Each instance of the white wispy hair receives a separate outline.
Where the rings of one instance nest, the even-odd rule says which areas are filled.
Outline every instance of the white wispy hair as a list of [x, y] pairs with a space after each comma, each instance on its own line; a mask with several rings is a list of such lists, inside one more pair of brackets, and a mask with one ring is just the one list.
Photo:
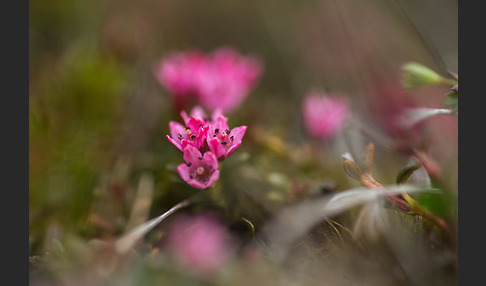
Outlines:
[[355, 162], [353, 157], [352, 156], [349, 152], [346, 152], [341, 155], [342, 159], [349, 160], [353, 162]]
[[443, 109], [431, 108], [421, 107], [423, 108], [419, 108], [407, 109], [404, 113], [400, 118], [401, 122], [407, 126], [408, 127], [410, 127], [430, 117], [438, 115], [453, 115], [458, 113], [450, 109]]
[[117, 253], [121, 255], [125, 254], [146, 234], [169, 216], [179, 209], [184, 207], [190, 204], [191, 202], [190, 200], [186, 200], [176, 205], [161, 215], [150, 220], [135, 227], [116, 241], [114, 246]]
[[360, 205], [365, 205], [365, 212], [368, 208], [368, 213], [361, 216], [367, 216], [371, 219], [361, 217], [361, 220], [365, 220], [375, 226], [379, 226], [381, 222], [377, 216], [381, 214], [380, 209], [384, 208], [380, 204], [381, 199], [385, 196], [405, 193], [430, 192], [435, 190], [433, 189], [404, 184], [402, 185], [384, 186], [383, 189], [371, 189], [364, 187], [360, 187], [347, 190], [331, 196], [327, 196], [289, 206], [278, 213], [274, 218], [265, 228], [262, 236], [269, 241], [271, 249], [276, 250], [272, 253], [274, 259], [278, 262], [283, 260], [287, 256], [288, 252], [295, 241], [306, 234], [311, 228], [324, 219], [333, 217]]

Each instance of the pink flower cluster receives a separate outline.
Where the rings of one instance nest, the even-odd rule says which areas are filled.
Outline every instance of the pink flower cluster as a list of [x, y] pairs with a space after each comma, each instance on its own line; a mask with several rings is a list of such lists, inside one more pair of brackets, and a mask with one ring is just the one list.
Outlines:
[[171, 253], [180, 264], [195, 275], [204, 275], [212, 273], [220, 268], [230, 257], [233, 250], [233, 246], [228, 232], [220, 220], [215, 216], [204, 214], [205, 215], [187, 216], [178, 217], [173, 223], [168, 233], [168, 246]]
[[350, 112], [348, 103], [344, 97], [339, 95], [331, 96], [318, 91], [313, 90], [308, 93], [304, 99], [302, 107], [303, 120], [306, 130], [311, 137], [318, 139], [329, 139], [333, 137], [348, 117]]
[[211, 55], [205, 55], [198, 51], [180, 52], [174, 53], [162, 59], [160, 63], [155, 67], [154, 73], [159, 83], [167, 89], [173, 97], [173, 101], [177, 110], [183, 110], [192, 104], [200, 105], [211, 112], [219, 108], [225, 113], [229, 113], [236, 109], [244, 100], [257, 82], [262, 72], [262, 62], [253, 56], [243, 57], [231, 48], [226, 47], [217, 49]]
[[223, 115], [220, 109], [216, 109], [209, 120], [201, 107], [195, 106], [191, 112], [189, 117], [185, 111], [180, 112], [184, 121], [184, 125], [174, 121], [169, 121], [169, 133], [171, 134], [166, 136], [169, 141], [181, 151], [183, 152], [183, 158], [186, 163], [180, 164], [177, 169], [182, 179], [192, 186], [197, 188], [204, 189], [209, 187], [215, 183], [219, 178], [219, 167], [218, 163], [228, 157], [240, 146], [248, 126], [241, 126], [230, 129], [227, 122], [228, 118]]

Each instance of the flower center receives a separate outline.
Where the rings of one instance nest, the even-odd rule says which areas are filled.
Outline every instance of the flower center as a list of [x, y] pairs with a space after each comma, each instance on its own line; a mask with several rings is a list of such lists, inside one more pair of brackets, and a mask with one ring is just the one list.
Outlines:
[[205, 183], [209, 180], [214, 171], [213, 167], [209, 165], [201, 165], [192, 169], [190, 177], [195, 179], [200, 182]]
[[218, 128], [216, 128], [213, 133], [213, 138], [217, 138], [219, 140], [220, 144], [224, 146], [226, 150], [230, 148], [228, 147], [231, 147], [234, 140], [234, 136], [229, 136], [231, 131], [230, 129], [226, 129], [222, 131]]
[[200, 176], [204, 174], [205, 170], [205, 168], [201, 166], [199, 166], [198, 168], [197, 166], [196, 173], [196, 174]]

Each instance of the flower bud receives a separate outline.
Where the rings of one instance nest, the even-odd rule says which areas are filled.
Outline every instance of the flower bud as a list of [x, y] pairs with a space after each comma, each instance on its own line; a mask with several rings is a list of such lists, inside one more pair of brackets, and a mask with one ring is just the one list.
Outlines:
[[350, 115], [350, 110], [349, 103], [343, 95], [335, 95], [331, 96], [315, 90], [311, 90], [306, 95], [303, 101], [302, 108], [302, 113], [304, 126], [308, 134], [313, 138], [321, 140], [328, 140], [334, 137], [345, 121]]
[[405, 64], [402, 68], [403, 74], [403, 81], [405, 89], [414, 89], [422, 87], [426, 85], [444, 83], [448, 83], [448, 81], [434, 71], [427, 67], [423, 65], [413, 62]]

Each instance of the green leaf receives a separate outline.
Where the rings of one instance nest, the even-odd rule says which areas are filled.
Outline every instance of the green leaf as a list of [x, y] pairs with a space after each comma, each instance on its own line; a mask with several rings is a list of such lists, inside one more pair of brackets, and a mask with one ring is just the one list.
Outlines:
[[421, 162], [416, 162], [407, 165], [401, 170], [399, 172], [396, 179], [396, 183], [399, 184], [406, 183], [410, 176], [417, 170], [422, 166]]
[[402, 67], [403, 75], [403, 81], [405, 89], [414, 89], [422, 87], [427, 85], [434, 84], [446, 84], [450, 85], [450, 81], [444, 78], [440, 75], [431, 69], [425, 66], [418, 63], [411, 62], [406, 64]]
[[446, 98], [442, 104], [445, 106], [452, 106], [453, 108], [452, 114], [458, 111], [458, 97], [459, 96], [455, 95], [450, 96]]
[[454, 215], [455, 210], [457, 210], [457, 193], [449, 191], [446, 186], [440, 181], [431, 176], [431, 184], [434, 189], [441, 190], [438, 192], [418, 193], [416, 199], [420, 205], [434, 214], [440, 217], [447, 219], [451, 219]]
[[439, 193], [424, 193], [419, 193], [417, 201], [420, 205], [431, 212], [440, 217], [444, 218], [449, 216], [452, 205], [451, 199], [445, 194], [443, 192]]

